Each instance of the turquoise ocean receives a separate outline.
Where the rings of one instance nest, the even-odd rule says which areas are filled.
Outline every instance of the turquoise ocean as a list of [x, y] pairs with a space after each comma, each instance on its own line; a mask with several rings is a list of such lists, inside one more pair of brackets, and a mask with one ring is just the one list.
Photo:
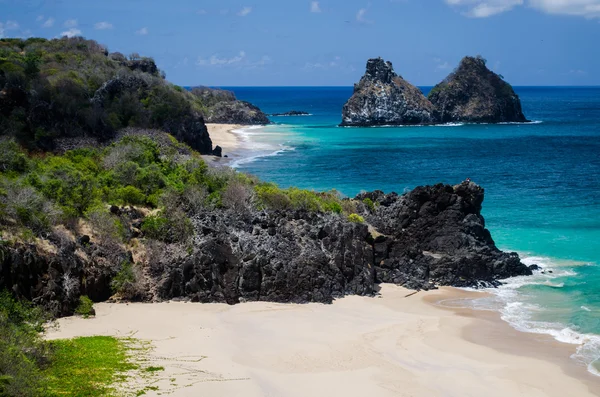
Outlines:
[[[361, 191], [378, 189], [402, 193], [419, 185], [440, 183], [456, 184], [468, 177], [486, 189], [483, 215], [497, 245], [504, 250], [518, 252], [525, 263], [539, 265], [544, 269], [532, 276], [507, 280], [504, 286], [491, 291], [492, 297], [470, 302], [479, 309], [498, 310], [504, 320], [520, 331], [548, 334], [560, 341], [577, 345], [577, 353], [572, 356], [594, 374], [600, 375], [600, 87], [514, 87], [521, 99], [525, 115], [534, 122], [526, 124], [476, 125], [453, 124], [419, 127], [339, 128], [342, 106], [352, 93], [352, 87], [227, 87], [240, 99], [252, 102], [268, 114], [296, 110], [310, 112], [310, 116], [272, 117], [273, 125], [236, 131], [243, 143], [232, 166], [284, 187], [294, 186], [317, 190], [336, 189], [344, 195], [352, 197]], [[425, 94], [431, 89], [422, 87]]]

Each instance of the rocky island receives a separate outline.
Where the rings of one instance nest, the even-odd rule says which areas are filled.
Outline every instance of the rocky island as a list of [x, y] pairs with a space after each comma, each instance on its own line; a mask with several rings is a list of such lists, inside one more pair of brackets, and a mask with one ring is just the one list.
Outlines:
[[521, 101], [511, 86], [498, 75], [487, 68], [485, 59], [479, 57], [464, 57], [454, 72], [432, 89], [427, 97], [435, 107], [436, 119], [441, 123], [456, 122], [479, 123], [524, 122], [528, 121], [523, 114], [521, 107]]
[[416, 125], [422, 125], [453, 122], [486, 123], [517, 122], [528, 122], [522, 111], [520, 99], [511, 86], [500, 76], [489, 70], [484, 59], [479, 57], [464, 57], [457, 69], [442, 82], [434, 87], [426, 99], [419, 89], [413, 86], [395, 74], [390, 63], [378, 58], [367, 61], [367, 71], [355, 88], [353, 95], [343, 107], [341, 126]]
[[430, 124], [436, 122], [433, 116], [434, 110], [433, 105], [426, 99], [420, 90], [403, 79], [394, 72], [391, 62], [387, 62], [380, 58], [368, 60], [365, 74], [355, 86], [353, 95], [344, 106], [341, 126], [407, 125]]

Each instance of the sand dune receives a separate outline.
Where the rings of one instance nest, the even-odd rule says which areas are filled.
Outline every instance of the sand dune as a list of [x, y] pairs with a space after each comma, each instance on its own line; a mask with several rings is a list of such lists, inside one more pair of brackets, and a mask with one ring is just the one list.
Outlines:
[[[274, 396], [479, 396], [594, 396], [598, 391], [598, 381], [570, 361], [566, 352], [571, 346], [515, 331], [492, 314], [460, 315], [454, 311], [438, 307], [431, 302], [465, 296], [465, 292], [449, 289], [405, 296], [412, 292], [399, 287], [383, 285], [381, 297], [375, 298], [350, 296], [329, 305], [313, 304], [299, 305], [258, 302], [235, 305], [179, 303], [141, 304], [96, 304], [97, 317], [93, 319], [61, 318], [59, 328], [49, 334], [50, 339], [92, 335], [130, 335], [152, 341], [155, 348], [150, 357], [153, 364], [166, 367], [159, 383], [160, 392], [176, 396]], [[543, 358], [535, 358], [537, 349], [546, 352]]]

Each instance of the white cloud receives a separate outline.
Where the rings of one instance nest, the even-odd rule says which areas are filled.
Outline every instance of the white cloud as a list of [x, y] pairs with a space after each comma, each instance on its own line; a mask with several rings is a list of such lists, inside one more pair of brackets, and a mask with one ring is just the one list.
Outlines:
[[196, 13], [196, 14], [201, 15], [206, 15], [207, 13], [207, 11], [203, 9], [199, 9]]
[[150, 32], [149, 31], [147, 27], [144, 27], [140, 29], [135, 32], [138, 35], [146, 35]]
[[230, 58], [222, 58], [217, 54], [211, 56], [210, 58], [206, 59], [199, 57], [196, 63], [199, 66], [221, 66], [237, 64], [242, 62], [246, 57], [245, 51], [240, 51], [238, 55]]
[[4, 29], [7, 30], [15, 30], [19, 28], [19, 24], [15, 21], [9, 21], [11, 20], [7, 21], [5, 25], [4, 24]]
[[359, 10], [356, 15], [356, 21], [360, 23], [372, 23], [373, 21], [367, 19], [366, 16], [368, 10], [369, 9], [363, 8]]
[[48, 28], [53, 27], [54, 23], [55, 23], [55, 19], [51, 17], [47, 19], [42, 25], [43, 28]]
[[335, 56], [333, 59], [329, 60], [325, 60], [318, 62], [314, 63], [310, 62], [305, 63], [304, 69], [308, 70], [321, 69], [329, 69], [343, 67], [343, 65], [339, 62], [343, 59], [339, 56]]
[[72, 28], [68, 30], [63, 32], [59, 35], [59, 37], [63, 37], [65, 36], [71, 38], [76, 36], [80, 36], [82, 34], [81, 30], [80, 30], [76, 28]]
[[578, 16], [588, 18], [600, 18], [600, 0], [499, 0], [443, 0], [448, 4], [463, 10], [464, 15], [476, 18], [483, 18], [488, 17], [508, 11], [516, 7], [524, 5], [549, 14]]
[[76, 19], [70, 19], [64, 22], [64, 27], [68, 28], [72, 28], [78, 26], [78, 20]]
[[267, 55], [262, 56], [259, 60], [251, 60], [247, 55], [245, 51], [241, 51], [237, 54], [229, 58], [220, 56], [219, 54], [215, 54], [208, 58], [198, 57], [196, 64], [197, 66], [206, 67], [231, 67], [249, 69], [259, 68], [272, 63], [273, 61], [271, 57]]
[[559, 14], [576, 16], [580, 16], [588, 18], [600, 18], [600, 0], [529, 0], [529, 5], [544, 12], [551, 14]]
[[508, 11], [515, 7], [523, 4], [523, 0], [445, 0], [447, 4], [465, 9], [464, 14], [467, 16], [475, 18], [484, 18], [504, 12]]
[[104, 21], [103, 22], [99, 22], [94, 25], [94, 28], [97, 30], [105, 30], [112, 29], [113, 27], [113, 25], [111, 23]]
[[44, 18], [44, 15], [39, 15], [36, 19], [37, 22], [41, 22]]
[[252, 8], [250, 7], [245, 7], [236, 14], [239, 16], [245, 17], [252, 12]]
[[310, 7], [310, 12], [313, 13], [320, 13], [322, 12], [320, 6], [319, 2], [317, 1], [312, 1]]

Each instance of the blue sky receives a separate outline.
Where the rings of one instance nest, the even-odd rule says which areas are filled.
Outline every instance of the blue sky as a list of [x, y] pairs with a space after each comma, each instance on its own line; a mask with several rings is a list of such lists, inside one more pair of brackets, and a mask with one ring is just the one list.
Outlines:
[[464, 55], [483, 55], [491, 68], [501, 74], [514, 85], [600, 85], [600, 0], [324, 0], [318, 1], [290, 0], [233, 0], [205, 1], [175, 0], [167, 1], [145, 0], [0, 0], [0, 37], [20, 37], [37, 36], [51, 38], [63, 35], [81, 35], [107, 45], [110, 50], [129, 54], [134, 52], [154, 58], [169, 80], [179, 85], [351, 85], [363, 75], [366, 59], [381, 56], [393, 62], [396, 72], [416, 85], [433, 85], [445, 77]]

